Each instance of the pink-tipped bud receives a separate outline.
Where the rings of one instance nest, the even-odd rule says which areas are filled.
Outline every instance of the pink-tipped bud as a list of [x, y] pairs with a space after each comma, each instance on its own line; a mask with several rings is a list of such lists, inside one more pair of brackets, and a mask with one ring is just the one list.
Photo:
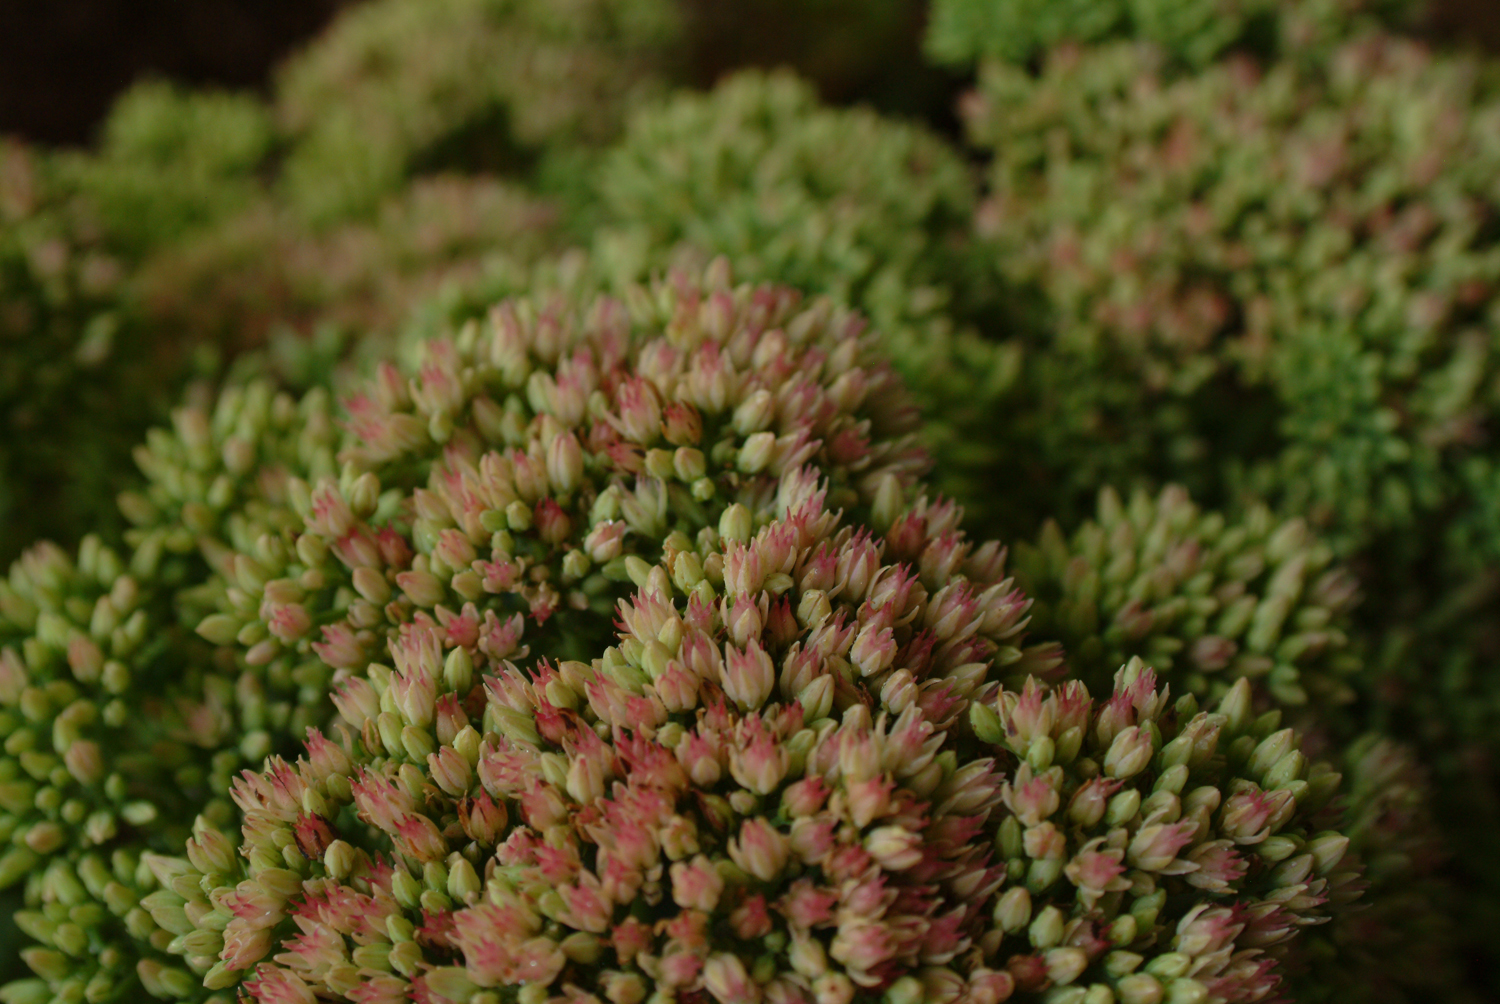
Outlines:
[[671, 402], [663, 409], [662, 432], [667, 441], [679, 447], [695, 446], [701, 441], [703, 433], [702, 419], [697, 409], [687, 402]]
[[373, 685], [364, 677], [350, 677], [332, 694], [332, 700], [340, 714], [349, 725], [358, 730], [368, 721], [376, 718], [380, 713], [380, 698]]
[[1131, 726], [1116, 733], [1104, 760], [1104, 771], [1107, 776], [1119, 779], [1130, 778], [1144, 770], [1149, 763], [1154, 752], [1153, 742], [1149, 732], [1136, 726]]
[[622, 551], [622, 539], [629, 525], [623, 521], [611, 521], [597, 524], [584, 539], [584, 550], [595, 564], [604, 564], [619, 556]]
[[287, 604], [273, 608], [267, 621], [267, 626], [271, 634], [282, 642], [289, 644], [304, 636], [310, 629], [312, 625], [311, 617], [301, 604]]
[[727, 952], [711, 955], [703, 966], [703, 986], [719, 1004], [759, 1004], [762, 989], [749, 976], [741, 959], [736, 955]]
[[682, 908], [699, 910], [711, 914], [717, 906], [724, 887], [724, 881], [710, 860], [702, 854], [698, 854], [689, 862], [676, 862], [670, 868], [673, 900]]
[[311, 498], [311, 513], [306, 521], [308, 530], [332, 541], [348, 535], [355, 524], [353, 513], [336, 485], [326, 481], [313, 491]]
[[[337, 669], [363, 669], [369, 660], [364, 648], [347, 625], [341, 623], [323, 627], [323, 641], [313, 643], [311, 647], [321, 660], [328, 665]], [[361, 723], [348, 719], [357, 727]]]
[[582, 482], [583, 470], [583, 457], [578, 438], [570, 431], [558, 435], [552, 441], [547, 453], [547, 474], [553, 490], [562, 495], [567, 495], [576, 490]]
[[759, 639], [764, 625], [760, 609], [752, 596], [742, 592], [736, 596], [731, 607], [727, 598], [724, 602], [726, 609], [724, 619], [730, 638], [736, 646], [745, 647], [752, 638]]
[[856, 637], [850, 652], [850, 658], [862, 676], [869, 677], [890, 667], [894, 661], [897, 650], [897, 646], [892, 629], [872, 623], [864, 626]]
[[901, 826], [883, 826], [875, 829], [865, 838], [864, 849], [887, 871], [900, 871], [915, 866], [923, 860], [922, 837]]
[[739, 867], [762, 881], [769, 882], [779, 877], [785, 866], [790, 847], [787, 838], [761, 817], [745, 820], [736, 839], [731, 839], [728, 845], [728, 851], [731, 858]]
[[781, 794], [781, 807], [792, 819], [799, 819], [811, 816], [821, 810], [829, 794], [828, 788], [820, 777], [812, 776], [788, 786]]
[[612, 424], [626, 439], [644, 446], [654, 442], [661, 429], [661, 407], [656, 389], [648, 379], [636, 377], [623, 381], [617, 392], [618, 418], [612, 420]]
[[725, 694], [743, 711], [756, 711], [763, 705], [772, 692], [775, 682], [774, 668], [770, 657], [753, 638], [744, 650], [730, 645], [726, 645], [722, 684]]
[[1196, 826], [1192, 821], [1172, 824], [1154, 824], [1142, 827], [1132, 839], [1127, 852], [1129, 863], [1134, 867], [1149, 871], [1173, 874], [1191, 869], [1184, 863], [1181, 867], [1172, 867], [1179, 850], [1191, 843]]
[[463, 532], [449, 527], [440, 532], [438, 541], [432, 555], [452, 572], [468, 569], [476, 558], [475, 548]]

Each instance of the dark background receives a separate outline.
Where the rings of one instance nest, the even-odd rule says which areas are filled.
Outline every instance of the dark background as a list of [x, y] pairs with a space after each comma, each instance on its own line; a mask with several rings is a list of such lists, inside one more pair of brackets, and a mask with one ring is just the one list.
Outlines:
[[[0, 0], [0, 131], [47, 143], [88, 143], [115, 95], [141, 75], [163, 76], [188, 83], [264, 89], [271, 66], [299, 44], [312, 36], [341, 8], [358, 0]], [[1500, 0], [1438, 0], [1430, 34], [1446, 40], [1475, 43], [1500, 53]], [[690, 0], [693, 5], [712, 10], [715, 0]], [[836, 100], [858, 95], [827, 94]]]

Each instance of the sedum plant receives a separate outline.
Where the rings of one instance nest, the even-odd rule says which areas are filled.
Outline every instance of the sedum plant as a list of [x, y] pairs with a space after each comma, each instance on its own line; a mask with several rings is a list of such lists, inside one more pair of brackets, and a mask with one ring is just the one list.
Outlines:
[[1278, 523], [1264, 507], [1255, 507], [1235, 522], [1197, 508], [1180, 488], [1169, 487], [1154, 497], [1141, 490], [1126, 504], [1111, 490], [1101, 493], [1096, 520], [1085, 523], [1068, 538], [1050, 521], [1035, 543], [1018, 546], [1012, 566], [1018, 585], [1034, 598], [1030, 630], [1061, 642], [1068, 675], [1091, 684], [1107, 678], [1109, 664], [1140, 657], [1155, 663], [1159, 678], [1199, 698], [1220, 698], [1239, 681], [1249, 682], [1257, 706], [1283, 709], [1312, 734], [1311, 744], [1335, 756], [1347, 780], [1345, 831], [1366, 868], [1370, 902], [1299, 942], [1288, 964], [1293, 1000], [1420, 1000], [1425, 993], [1459, 993], [1457, 940], [1447, 912], [1410, 907], [1414, 901], [1454, 904], [1456, 891], [1441, 872], [1449, 856], [1433, 813], [1432, 786], [1415, 749], [1370, 731], [1364, 708], [1373, 696], [1357, 644], [1351, 642], [1357, 582], [1297, 518]]
[[[1220, 714], [1195, 716], [1178, 704], [1185, 736], [1154, 758], [1150, 722], [1169, 709], [1147, 670], [1133, 662], [1096, 725], [1085, 688], [1075, 682], [1045, 701], [1034, 677], [1020, 694], [998, 690], [1027, 604], [1001, 575], [1003, 552], [992, 545], [973, 550], [953, 530], [954, 510], [920, 503], [898, 516], [879, 543], [829, 512], [814, 477], [796, 474], [779, 516], [751, 537], [748, 513], [730, 511], [716, 545], [669, 552], [619, 608], [620, 642], [591, 663], [539, 660], [529, 672], [419, 622], [389, 642], [393, 664], [350, 676], [337, 697], [346, 725], [340, 744], [312, 732], [305, 758], [273, 762], [237, 785], [247, 862], [234, 858], [235, 838], [201, 823], [186, 857], [148, 862], [171, 893], [154, 900], [159, 920], [183, 931], [174, 945], [211, 988], [242, 984], [259, 999], [488, 1000], [519, 984], [524, 999], [641, 999], [655, 993], [704, 992], [717, 1001], [852, 999], [874, 987], [899, 1000], [1028, 999], [1049, 982], [1081, 1000], [1094, 989], [1080, 980], [1097, 960], [1128, 1000], [1207, 999], [1211, 987], [1262, 1000], [1277, 982], [1264, 953], [1317, 917], [1317, 905], [1353, 894], [1340, 863], [1348, 838], [1308, 830], [1314, 809], [1338, 787], [1337, 774], [1313, 770], [1269, 718], [1251, 725], [1245, 684]], [[1199, 780], [1212, 781], [1214, 743], [1238, 736], [1230, 762], [1245, 780], [1223, 810], [1222, 836], [1209, 827], [1220, 793], [1213, 783], [1191, 788], [1187, 821], [1171, 811], [1200, 748]], [[1067, 872], [1067, 883], [1125, 910], [1097, 937], [1055, 908], [1030, 905]], [[1062, 829], [1048, 821], [1067, 773], [1090, 780], [1071, 801], [1075, 825], [1112, 827], [1069, 861]], [[1023, 767], [987, 744], [1008, 731], [981, 691], [1033, 727], [1060, 726], [1061, 743], [1033, 734]], [[1168, 875], [1190, 874], [1189, 887], [1231, 892], [1255, 924], [1228, 909], [1166, 907]], [[1026, 930], [1032, 952], [1000, 950], [1015, 930]], [[1174, 951], [1147, 950], [1175, 925]], [[1139, 787], [1161, 771], [1154, 796], [1143, 804]], [[1045, 749], [1060, 762], [1032, 779]], [[1139, 899], [1123, 902], [1110, 885], [1138, 889]], [[1117, 883], [1128, 852], [1135, 881]], [[990, 847], [1019, 859], [1000, 867]], [[965, 733], [975, 708], [977, 740]]]
[[[33, 766], [62, 789], [12, 821], [12, 836], [23, 851], [8, 878], [86, 856], [161, 852], [178, 834], [154, 822], [190, 818], [171, 783], [151, 783], [166, 768], [186, 799], [210, 808], [237, 767], [289, 749], [312, 726], [327, 724], [329, 680], [411, 619], [482, 635], [491, 650], [515, 654], [530, 644], [579, 648], [608, 635], [610, 596], [629, 581], [630, 563], [692, 533], [714, 535], [724, 507], [764, 520], [778, 499], [778, 474], [811, 461], [827, 472], [835, 497], [864, 508], [895, 505], [923, 460], [905, 431], [912, 416], [891, 373], [869, 351], [853, 318], [820, 303], [803, 310], [790, 289], [732, 287], [721, 264], [704, 285], [679, 278], [634, 296], [635, 315], [618, 301], [506, 305], [487, 326], [433, 347], [419, 377], [407, 382], [388, 366], [350, 403], [342, 472], [334, 453], [339, 436], [327, 393], [315, 389], [298, 402], [262, 383], [227, 389], [212, 409], [192, 404], [178, 411], [173, 429], [154, 432], [138, 455], [148, 488], [121, 496], [132, 554], [102, 567], [128, 569], [133, 584], [118, 586], [158, 619], [133, 614], [132, 637], [152, 637], [147, 684], [113, 695], [130, 678], [73, 668], [63, 655], [90, 619], [94, 596], [48, 599], [72, 620], [55, 621], [27, 614], [33, 573], [18, 565], [13, 633], [0, 647], [17, 676], [5, 736], [19, 758], [36, 740], [25, 709], [46, 717], [74, 705], [83, 729], [108, 724], [107, 739], [87, 736], [111, 757], [146, 756], [146, 767], [128, 789], [141, 823], [111, 828], [68, 804], [69, 782], [50, 761]], [[106, 934], [67, 944], [89, 963], [65, 972], [46, 954], [36, 975], [56, 994], [89, 984], [96, 964], [127, 989], [133, 957], [113, 940], [122, 928], [143, 940], [139, 917], [92, 890]], [[473, 547], [459, 526], [473, 528], [487, 553], [462, 577], [442, 563]], [[44, 911], [56, 896], [33, 881], [25, 889], [31, 908]], [[109, 790], [101, 802], [119, 817], [122, 794]], [[26, 765], [15, 762], [9, 775], [25, 787]], [[36, 792], [17, 788], [15, 812]], [[50, 550], [37, 567], [66, 559]], [[44, 700], [29, 693], [40, 687], [58, 691]]]
[[[325, 391], [296, 399], [258, 382], [186, 407], [139, 452], [148, 487], [120, 500], [133, 525], [125, 558], [90, 542], [74, 566], [56, 549], [28, 557], [7, 589], [4, 794], [15, 847], [5, 878], [24, 882], [23, 957], [35, 974], [0, 990], [8, 1004], [56, 998], [213, 1000], [239, 985], [255, 999], [464, 1000], [500, 991], [644, 999], [652, 985], [690, 988], [720, 1000], [852, 998], [874, 987], [903, 999], [1034, 997], [1046, 980], [1090, 994], [1095, 983], [1192, 996], [1222, 985], [1259, 1000], [1277, 984], [1283, 939], [1349, 893], [1340, 842], [1306, 820], [1339, 783], [1273, 726], [1168, 703], [1139, 664], [1127, 669], [1115, 701], [1149, 743], [1170, 741], [1178, 724], [1237, 737], [1230, 758], [1194, 765], [1207, 788], [1266, 791], [1267, 822], [1233, 838], [1277, 838], [1275, 855], [1218, 853], [1227, 892], [1272, 920], [1259, 928], [1153, 896], [1157, 878], [1194, 872], [1189, 827], [1120, 803], [1101, 838], [1157, 848], [1130, 864], [1138, 902], [1106, 892], [1113, 942], [1075, 940], [1080, 928], [1039, 902], [1026, 947], [1010, 951], [1021, 894], [1043, 896], [1055, 851], [1023, 835], [1018, 863], [1004, 806], [1042, 757], [992, 745], [992, 720], [1017, 699], [1037, 703], [1059, 666], [1055, 645], [1022, 642], [1029, 602], [1005, 575], [1005, 550], [966, 541], [956, 506], [921, 498], [909, 404], [854, 315], [781, 287], [734, 286], [719, 262], [699, 282], [678, 274], [620, 300], [511, 302], [428, 351], [412, 378], [386, 365], [345, 405], [342, 434]], [[1088, 744], [1054, 754], [1060, 791], [1112, 766], [1113, 727], [1099, 726]], [[1165, 746], [1159, 766], [1130, 772], [1142, 786], [1173, 765]], [[1046, 698], [1091, 704], [1076, 681]]]
[[1357, 582], [1300, 520], [1278, 521], [1262, 506], [1231, 522], [1218, 513], [1203, 513], [1179, 487], [1169, 487], [1154, 497], [1140, 490], [1125, 504], [1112, 489], [1101, 493], [1096, 517], [1065, 537], [1056, 522], [1048, 522], [1036, 543], [1018, 547], [1014, 565], [1019, 582], [1034, 599], [1033, 631], [1061, 642], [1068, 653], [1070, 674], [1096, 686], [1110, 677], [1109, 667], [1139, 655], [1185, 692], [1218, 699], [1238, 678], [1247, 678], [1282, 706], [1302, 706], [1311, 701], [1326, 713], [1352, 700], [1361, 662], [1349, 649], [1349, 616], [1357, 600]]
[[1101, 0], [934, 0], [924, 44], [928, 56], [940, 64], [962, 68], [989, 58], [1023, 65], [1063, 45], [1129, 39], [1154, 44], [1176, 66], [1198, 70], [1231, 52], [1249, 52], [1264, 58], [1316, 59], [1325, 55], [1332, 46], [1360, 32], [1384, 25], [1409, 26], [1419, 22], [1430, 5], [1422, 0]]
[[1119, 671], [1111, 698], [1096, 704], [1081, 681], [1068, 681], [1047, 694], [1031, 680], [1021, 692], [1002, 691], [970, 708], [975, 734], [1003, 748], [1020, 763], [1000, 791], [1004, 810], [994, 813], [994, 844], [1007, 863], [989, 935], [1023, 996], [1074, 1001], [1255, 1001], [1272, 999], [1282, 981], [1280, 962], [1299, 928], [1321, 923], [1360, 896], [1359, 869], [1346, 857], [1350, 838], [1328, 826], [1326, 808], [1340, 777], [1325, 765], [1310, 765], [1291, 729], [1279, 729], [1280, 712], [1254, 715], [1249, 680], [1240, 679], [1211, 713], [1202, 712], [1190, 694], [1174, 702], [1138, 658]]
[[1496, 111], [1481, 65], [1394, 38], [1374, 36], [1343, 45], [1319, 67], [1227, 61], [1189, 77], [1169, 78], [1148, 48], [1114, 45], [1055, 53], [1037, 75], [991, 62], [966, 110], [972, 140], [993, 152], [990, 200], [980, 212], [995, 270], [1047, 327], [1027, 336], [1046, 350], [1030, 352], [1003, 454], [1030, 471], [1034, 502], [1012, 494], [1004, 525], [1030, 527], [1048, 514], [1070, 523], [1098, 483], [1179, 481], [1207, 504], [1232, 507], [1264, 499], [1276, 513], [1297, 514], [1363, 573], [1370, 598], [1357, 621], [1383, 692], [1420, 708], [1391, 720], [1434, 752], [1444, 776], [1459, 776], [1490, 742], [1491, 686], [1472, 668], [1497, 596], [1487, 566], [1497, 541], [1489, 529], [1491, 455], [1482, 432], [1493, 420], [1494, 357], [1485, 332], [1494, 311], [1488, 292], [1500, 263], [1489, 238], [1488, 125]]
[[528, 0], [380, 0], [348, 10], [322, 39], [280, 70], [275, 115], [294, 147], [283, 168], [282, 187], [289, 202], [313, 220], [334, 220], [371, 211], [412, 174], [445, 163], [469, 169], [515, 169], [540, 156], [570, 158], [572, 147], [604, 144], [613, 138], [627, 108], [661, 86], [682, 32], [676, 5], [662, 0], [569, 0], [565, 4]]
[[928, 421], [924, 429], [945, 491], [964, 491], [973, 507], [985, 503], [979, 486], [953, 480], [993, 459], [979, 430], [1016, 377], [1018, 359], [1013, 346], [985, 343], [969, 325], [994, 310], [981, 284], [969, 281], [968, 233], [975, 189], [962, 158], [940, 137], [918, 126], [882, 118], [866, 108], [836, 109], [819, 104], [811, 88], [788, 74], [750, 71], [728, 78], [708, 95], [685, 94], [640, 110], [599, 170], [597, 211], [608, 228], [593, 238], [595, 269], [605, 276], [632, 279], [671, 263], [727, 254], [749, 276], [798, 286], [863, 311], [883, 334], [886, 350], [908, 381]]

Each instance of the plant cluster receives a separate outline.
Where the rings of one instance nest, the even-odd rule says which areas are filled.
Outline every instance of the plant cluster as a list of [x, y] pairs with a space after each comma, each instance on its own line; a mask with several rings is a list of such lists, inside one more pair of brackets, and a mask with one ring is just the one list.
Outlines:
[[[143, 85], [122, 100], [94, 152], [0, 149], [0, 554], [21, 554], [0, 586], [0, 905], [4, 1004], [141, 1000], [513, 1004], [1208, 1004], [1465, 1000], [1500, 887], [1486, 844], [1500, 821], [1500, 784], [1486, 772], [1499, 720], [1494, 415], [1496, 90], [1490, 65], [1387, 33], [1421, 12], [1400, 1], [1057, 4], [940, 0], [930, 7], [930, 58], [979, 73], [958, 107], [968, 155], [932, 124], [828, 105], [790, 71], [731, 73], [699, 93], [670, 87], [727, 71], [764, 40], [695, 50], [723, 26], [704, 5], [653, 0], [371, 0], [284, 68], [266, 99]], [[910, 4], [811, 4], [809, 26], [863, 22], [880, 44], [852, 61], [817, 29], [781, 53], [796, 66], [827, 50], [822, 81], [940, 79], [930, 67], [892, 62]]]
[[929, 57], [946, 66], [970, 66], [985, 59], [1025, 64], [1063, 45], [1127, 39], [1150, 43], [1178, 68], [1199, 69], [1230, 52], [1248, 52], [1261, 58], [1318, 59], [1332, 46], [1361, 29], [1417, 24], [1430, 6], [1425, 0], [1163, 0], [1062, 0], [933, 0], [925, 46]]

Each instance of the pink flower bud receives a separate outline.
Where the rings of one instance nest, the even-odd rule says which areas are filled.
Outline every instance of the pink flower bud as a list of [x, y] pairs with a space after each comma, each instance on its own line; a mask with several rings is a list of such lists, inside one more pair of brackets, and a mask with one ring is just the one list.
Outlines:
[[618, 418], [611, 416], [611, 423], [626, 439], [644, 446], [653, 443], [661, 430], [661, 407], [656, 389], [648, 379], [635, 377], [623, 381], [617, 391], [616, 398], [619, 411]]
[[1017, 771], [1013, 782], [1007, 782], [1002, 786], [1001, 793], [1004, 802], [1018, 818], [1023, 826], [1034, 827], [1058, 810], [1060, 803], [1060, 796], [1047, 775], [1034, 776], [1030, 764], [1023, 761]]
[[599, 934], [608, 929], [613, 912], [613, 903], [605, 896], [598, 880], [586, 871], [581, 874], [577, 884], [559, 887], [558, 891], [563, 901], [565, 909], [561, 919], [565, 924], [578, 930]]
[[[321, 660], [335, 669], [363, 669], [369, 661], [364, 649], [348, 626], [339, 623], [322, 627], [323, 641], [313, 643], [311, 647]], [[346, 719], [357, 728], [364, 720], [356, 721], [347, 715]], [[375, 713], [378, 713], [378, 701]], [[345, 711], [341, 705], [340, 712]]]
[[723, 572], [726, 595], [737, 597], [758, 592], [764, 580], [760, 556], [758, 550], [752, 546], [731, 544], [724, 550], [724, 565]]
[[901, 826], [884, 826], [873, 829], [864, 841], [864, 849], [887, 871], [901, 871], [915, 866], [923, 860], [922, 840], [921, 836]]
[[741, 826], [738, 837], [729, 841], [728, 852], [734, 863], [747, 872], [764, 882], [770, 882], [778, 877], [785, 866], [790, 847], [789, 840], [763, 818], [757, 817], [745, 821]]
[[330, 482], [324, 482], [314, 490], [311, 497], [311, 513], [306, 522], [309, 531], [330, 540], [342, 538], [349, 534], [355, 524], [354, 516], [338, 487]]
[[304, 769], [304, 773], [310, 773], [313, 779], [322, 781], [331, 776], [348, 776], [351, 769], [349, 758], [342, 748], [325, 737], [321, 731], [315, 728], [309, 728], [305, 744], [308, 754], [308, 767]]
[[888, 627], [882, 628], [875, 624], [867, 624], [860, 631], [855, 640], [850, 653], [850, 658], [862, 676], [869, 677], [890, 667], [894, 661], [897, 649], [892, 629]]
[[448, 850], [445, 842], [433, 821], [426, 816], [414, 815], [407, 815], [396, 821], [395, 846], [403, 853], [422, 862], [439, 861], [446, 857]]
[[473, 775], [467, 760], [450, 746], [446, 746], [429, 755], [427, 761], [430, 775], [435, 783], [449, 796], [456, 798], [466, 794], [473, 780]]
[[413, 570], [397, 573], [396, 583], [417, 607], [430, 608], [443, 601], [446, 591], [442, 581], [430, 572]]
[[496, 803], [487, 792], [481, 790], [477, 795], [464, 799], [460, 802], [458, 815], [460, 823], [467, 837], [484, 845], [492, 845], [498, 842], [506, 827], [507, 813], [503, 802]]
[[[332, 693], [332, 700], [343, 719], [356, 729], [361, 728], [367, 720], [372, 720], [380, 714], [379, 696], [372, 684], [364, 677], [349, 677]], [[329, 635], [331, 629], [325, 628], [325, 638]]]
[[1045, 697], [1040, 686], [1033, 677], [1028, 677], [1020, 696], [1014, 697], [1009, 693], [1003, 694], [1005, 701], [1002, 717], [1005, 721], [1007, 735], [1011, 737], [1007, 742], [1013, 749], [1024, 750], [1035, 740], [1051, 735], [1055, 719], [1055, 703]]
[[764, 896], [758, 893], [745, 898], [742, 903], [731, 912], [729, 919], [730, 929], [742, 940], [757, 941], [772, 932], [772, 924]]
[[1070, 860], [1065, 869], [1068, 878], [1084, 897], [1088, 909], [1103, 894], [1129, 888], [1130, 882], [1120, 877], [1126, 871], [1123, 863], [1124, 851], [1118, 848], [1099, 850], [1104, 838], [1098, 838], [1088, 844]]
[[1023, 835], [1023, 848], [1028, 857], [1037, 860], [1061, 860], [1067, 857], [1067, 845], [1065, 836], [1050, 820], [1027, 828]]
[[653, 686], [667, 711], [674, 713], [690, 712], [697, 707], [699, 688], [702, 681], [696, 674], [689, 672], [675, 661], [668, 664], [668, 669], [654, 681]]
[[433, 551], [433, 556], [440, 561], [451, 571], [459, 571], [469, 568], [476, 557], [475, 548], [463, 532], [449, 527], [440, 532], [438, 542]]
[[311, 628], [311, 617], [301, 604], [286, 604], [273, 609], [267, 622], [270, 633], [282, 642], [290, 644], [305, 635]]
[[585, 538], [583, 548], [592, 561], [597, 564], [604, 564], [619, 556], [622, 550], [622, 538], [628, 527], [624, 521], [611, 521], [597, 524]]
[[729, 766], [731, 774], [742, 787], [761, 795], [767, 795], [774, 791], [785, 775], [790, 763], [790, 755], [769, 732], [762, 728], [755, 730], [753, 737], [747, 745], [731, 747], [729, 751]]
[[1130, 778], [1146, 768], [1155, 752], [1150, 733], [1136, 726], [1129, 726], [1116, 734], [1104, 759], [1104, 771], [1107, 776], [1121, 779]]
[[801, 819], [812, 815], [820, 811], [829, 794], [828, 788], [820, 777], [812, 776], [788, 786], [781, 794], [781, 805], [784, 812], [793, 819]]
[[695, 785], [702, 789], [711, 788], [722, 775], [718, 744], [697, 733], [688, 733], [683, 738], [674, 751], [679, 762]]
[[841, 963], [854, 975], [868, 971], [895, 955], [896, 945], [890, 931], [883, 922], [866, 917], [850, 917], [842, 922], [829, 947], [829, 955]]
[[1191, 842], [1197, 824], [1186, 822], [1171, 824], [1159, 823], [1143, 826], [1131, 840], [1127, 854], [1131, 866], [1148, 871], [1177, 874], [1191, 869], [1185, 862], [1173, 865], [1178, 851]]
[[703, 967], [703, 986], [719, 1004], [759, 1004], [762, 990], [749, 976], [743, 963], [737, 955], [725, 952], [714, 954], [708, 958]]
[[351, 790], [360, 818], [390, 834], [395, 834], [402, 819], [414, 811], [416, 806], [411, 797], [399, 786], [389, 779], [375, 773], [361, 769], [351, 783]]
[[763, 651], [757, 640], [753, 639], [744, 649], [726, 644], [722, 684], [725, 694], [743, 711], [754, 711], [759, 709], [771, 694], [775, 683], [774, 667], [768, 654]]
[[690, 447], [698, 445], [702, 438], [703, 432], [702, 419], [697, 409], [687, 402], [671, 402], [663, 409], [662, 432], [665, 439], [674, 445]]
[[759, 607], [750, 594], [740, 593], [735, 597], [732, 606], [727, 598], [722, 602], [725, 608], [724, 621], [730, 637], [734, 644], [741, 647], [746, 646], [752, 638], [759, 639], [763, 626], [763, 618]]
[[1069, 804], [1068, 813], [1070, 820], [1086, 829], [1097, 824], [1104, 817], [1110, 797], [1119, 789], [1121, 782], [1104, 778], [1096, 777], [1084, 783], [1074, 794]]
[[547, 458], [547, 474], [553, 490], [563, 495], [568, 495], [577, 489], [582, 481], [584, 461], [578, 438], [570, 430], [555, 437], [548, 449]]
[[1239, 844], [1257, 844], [1276, 829], [1295, 804], [1291, 792], [1285, 790], [1266, 792], [1253, 785], [1231, 795], [1223, 804], [1219, 827], [1222, 833]]

